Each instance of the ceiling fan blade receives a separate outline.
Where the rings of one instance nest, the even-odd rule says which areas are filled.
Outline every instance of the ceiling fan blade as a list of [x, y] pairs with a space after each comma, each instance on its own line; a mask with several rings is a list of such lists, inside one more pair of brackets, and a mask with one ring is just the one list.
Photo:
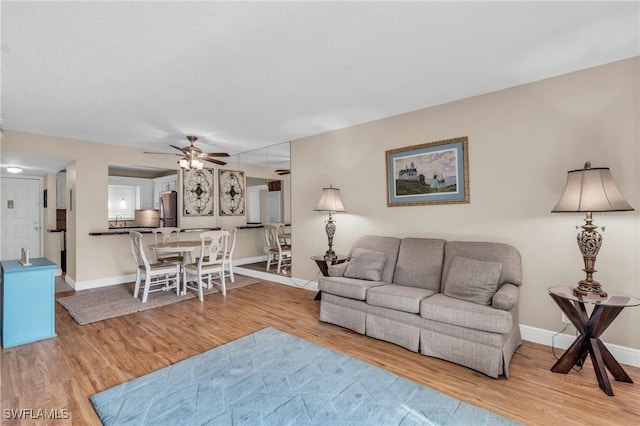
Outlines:
[[200, 159], [202, 160], [220, 165], [226, 165], [227, 163], [213, 158], [209, 158], [205, 156], [204, 156]]
[[188, 152], [183, 148], [178, 147], [173, 145], [168, 145], [171, 146], [173, 148], [177, 149], [183, 152], [184, 153]]
[[220, 152], [217, 152], [213, 153], [203, 153], [204, 156], [215, 157], [227, 157], [231, 156], [227, 153]]
[[181, 154], [168, 153], [164, 152], [149, 152], [145, 151], [144, 154], [150, 154], [165, 155], [182, 156]]

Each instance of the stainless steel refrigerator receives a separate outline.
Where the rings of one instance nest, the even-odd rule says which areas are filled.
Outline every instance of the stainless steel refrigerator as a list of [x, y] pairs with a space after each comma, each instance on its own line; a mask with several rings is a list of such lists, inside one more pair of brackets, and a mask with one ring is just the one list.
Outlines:
[[172, 191], [168, 192], [160, 192], [160, 227], [177, 227], [177, 191]]

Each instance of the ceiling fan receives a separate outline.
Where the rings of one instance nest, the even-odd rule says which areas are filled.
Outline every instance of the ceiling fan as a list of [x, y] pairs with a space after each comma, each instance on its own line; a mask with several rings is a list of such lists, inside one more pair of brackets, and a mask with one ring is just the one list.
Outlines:
[[191, 145], [183, 148], [170, 144], [170, 146], [182, 152], [182, 154], [171, 154], [156, 152], [144, 152], [147, 154], [162, 154], [183, 156], [183, 158], [179, 160], [180, 167], [186, 170], [195, 169], [201, 170], [203, 167], [203, 161], [205, 161], [221, 165], [226, 165], [227, 163], [217, 159], [217, 157], [229, 157], [229, 154], [220, 152], [212, 153], [205, 153], [199, 148], [194, 145], [198, 138], [195, 136], [185, 136]]
[[291, 173], [291, 170], [289, 169], [278, 169], [274, 171], [279, 175], [286, 175]]

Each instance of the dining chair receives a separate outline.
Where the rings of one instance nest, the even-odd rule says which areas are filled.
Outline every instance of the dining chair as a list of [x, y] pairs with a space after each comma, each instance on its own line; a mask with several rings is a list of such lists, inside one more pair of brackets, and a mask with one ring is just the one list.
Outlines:
[[[180, 228], [174, 227], [161, 227], [151, 229], [154, 235], [155, 244], [177, 241], [179, 242]], [[166, 252], [156, 252], [156, 258], [158, 262], [163, 262], [182, 263], [183, 259], [182, 253], [176, 252]]]
[[283, 266], [285, 267], [290, 266], [291, 256], [291, 245], [287, 244], [285, 240], [278, 235], [284, 231], [284, 224], [280, 223], [271, 223], [264, 226], [268, 255], [266, 270], [269, 271], [272, 262], [277, 261], [277, 273], [280, 273]]
[[180, 265], [167, 262], [150, 263], [145, 253], [141, 233], [134, 231], [130, 231], [129, 234], [131, 241], [131, 249], [137, 266], [136, 271], [136, 279], [133, 298], [138, 298], [142, 277], [144, 277], [144, 286], [142, 298], [142, 303], [146, 303], [149, 293], [159, 291], [166, 291], [176, 288], [176, 294], [180, 294]]
[[229, 233], [228, 245], [225, 258], [223, 264], [224, 262], [224, 269], [226, 270], [225, 275], [230, 277], [231, 282], [235, 282], [234, 276], [233, 265], [233, 255], [235, 248], [236, 240], [238, 229], [237, 227], [232, 227]]
[[[198, 292], [199, 301], [203, 301], [203, 289], [206, 279], [206, 287], [211, 288], [215, 282], [220, 285], [223, 297], [226, 295], [226, 289], [224, 267], [229, 236], [229, 231], [208, 231], [200, 233], [201, 243], [201, 251], [197, 262], [184, 265], [183, 270], [184, 293], [188, 289], [193, 290]], [[214, 279], [218, 279], [217, 283]]]

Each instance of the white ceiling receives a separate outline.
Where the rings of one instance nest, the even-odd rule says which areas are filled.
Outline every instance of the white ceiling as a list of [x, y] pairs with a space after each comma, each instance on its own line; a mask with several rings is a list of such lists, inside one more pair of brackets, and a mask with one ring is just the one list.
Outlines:
[[634, 56], [640, 55], [640, 2], [180, 2], [2, 2], [2, 124], [3, 128], [171, 152], [168, 143], [186, 145], [185, 134], [199, 135], [202, 150], [237, 153], [514, 86]]

